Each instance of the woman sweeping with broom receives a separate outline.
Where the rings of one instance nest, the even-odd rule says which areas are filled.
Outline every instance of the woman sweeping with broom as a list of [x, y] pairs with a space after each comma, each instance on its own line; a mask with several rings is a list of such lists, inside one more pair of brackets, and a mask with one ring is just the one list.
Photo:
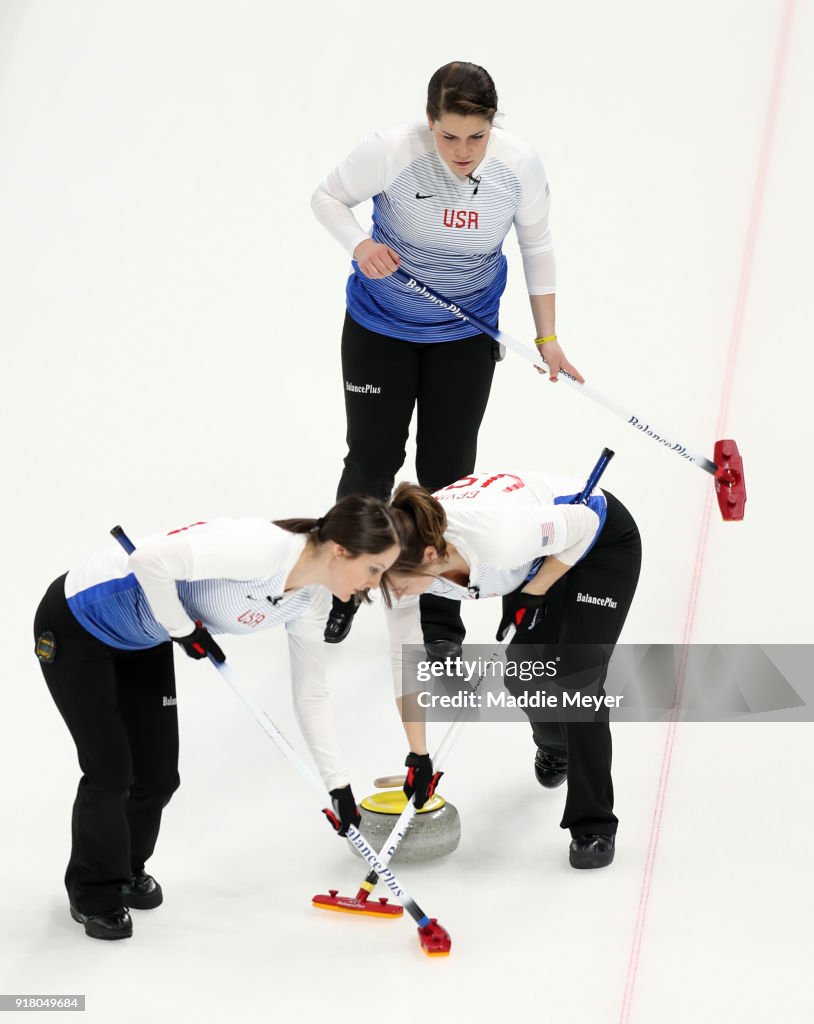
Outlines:
[[132, 935], [132, 922], [126, 908], [151, 909], [163, 902], [162, 888], [144, 868], [156, 845], [162, 812], [178, 785], [178, 735], [173, 643], [194, 659], [225, 657], [213, 634], [247, 634], [280, 625], [288, 632], [294, 706], [299, 725], [333, 802], [332, 824], [342, 834], [360, 819], [337, 740], [324, 677], [322, 637], [332, 595], [348, 601], [355, 592], [376, 587], [400, 551], [400, 516], [375, 497], [348, 496], [318, 519], [221, 519], [139, 540], [131, 556], [111, 544], [51, 583], [34, 617], [35, 650], [50, 692], [76, 744], [82, 774], [73, 808], [71, 853], [65, 877], [71, 914], [94, 939], [120, 939]]
[[[512, 624], [517, 630], [507, 650], [507, 660], [555, 661], [560, 667], [559, 682], [602, 699], [609, 660], [636, 591], [641, 561], [641, 542], [635, 522], [623, 504], [608, 491], [584, 488], [578, 480], [557, 477], [541, 472], [500, 472], [468, 476], [432, 494], [414, 484], [400, 484], [390, 504], [401, 516], [404, 539], [401, 554], [386, 575], [381, 589], [392, 606], [388, 613], [397, 696], [409, 746], [405, 792], [422, 807], [437, 782], [428, 750], [423, 715], [416, 712], [416, 693], [420, 688], [404, 665], [403, 646], [422, 644], [417, 594], [431, 593], [447, 601], [503, 597], [503, 615], [497, 635], [500, 640]], [[569, 859], [574, 868], [598, 868], [612, 863], [618, 820], [613, 812], [610, 728], [606, 706], [590, 716], [559, 716], [531, 723], [535, 747], [534, 771], [542, 787], [553, 788], [568, 780], [567, 797], [561, 827], [571, 832]]]

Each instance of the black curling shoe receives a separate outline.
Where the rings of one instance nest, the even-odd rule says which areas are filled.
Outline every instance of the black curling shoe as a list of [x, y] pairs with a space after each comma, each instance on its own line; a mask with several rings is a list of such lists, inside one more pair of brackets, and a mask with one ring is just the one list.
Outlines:
[[614, 858], [615, 850], [615, 834], [595, 834], [571, 840], [569, 858], [571, 866], [578, 869], [589, 869], [605, 867], [611, 864]]
[[551, 753], [538, 747], [535, 755], [534, 768], [536, 779], [543, 787], [550, 789], [558, 788], [565, 780], [567, 775], [567, 759]]
[[150, 875], [143, 871], [137, 876], [131, 877], [130, 883], [122, 889], [122, 899], [127, 908], [140, 910], [153, 909], [159, 906], [163, 901], [163, 893], [160, 884]]
[[455, 640], [443, 639], [425, 641], [424, 645], [428, 660], [433, 663], [444, 663], [448, 658], [454, 661], [462, 655], [462, 642]]
[[70, 905], [70, 912], [73, 919], [84, 925], [85, 933], [91, 937], [104, 940], [113, 940], [127, 938], [132, 936], [132, 921], [130, 916], [124, 908], [118, 908], [107, 912], [87, 915], [80, 912], [72, 905]]
[[358, 609], [358, 605], [354, 597], [348, 602], [341, 601], [334, 597], [331, 611], [327, 620], [324, 632], [324, 641], [333, 644], [342, 642], [350, 632], [354, 617]]

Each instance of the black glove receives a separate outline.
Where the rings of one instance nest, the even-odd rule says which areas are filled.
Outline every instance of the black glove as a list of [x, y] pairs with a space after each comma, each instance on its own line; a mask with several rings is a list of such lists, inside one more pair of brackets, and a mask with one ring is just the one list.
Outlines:
[[404, 762], [408, 770], [403, 789], [408, 800], [414, 795], [415, 808], [419, 811], [433, 795], [443, 772], [433, 772], [432, 760], [429, 754], [420, 755], [410, 752]]
[[522, 643], [528, 639], [522, 635], [531, 632], [542, 620], [545, 614], [546, 595], [537, 595], [526, 592], [520, 591], [508, 596], [505, 600], [505, 609], [496, 636], [497, 641], [502, 641], [505, 637], [510, 626], [514, 626], [516, 630], [514, 641]]
[[196, 621], [196, 627], [191, 634], [181, 637], [174, 637], [172, 641], [181, 645], [188, 656], [196, 660], [205, 659], [209, 653], [217, 663], [223, 663], [226, 659], [224, 653], [208, 631], [200, 621]]
[[333, 811], [326, 809], [322, 811], [333, 828], [341, 836], [346, 836], [350, 825], [358, 828], [361, 823], [361, 815], [358, 808], [350, 785], [331, 790], [330, 795], [332, 799]]

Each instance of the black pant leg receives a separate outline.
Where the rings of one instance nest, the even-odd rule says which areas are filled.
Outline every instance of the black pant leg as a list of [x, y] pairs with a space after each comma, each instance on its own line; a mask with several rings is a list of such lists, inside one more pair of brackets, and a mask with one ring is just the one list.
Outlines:
[[[422, 346], [417, 405], [416, 466], [418, 482], [431, 491], [435, 491], [472, 472], [476, 464], [478, 434], [488, 401], [495, 367], [495, 345], [490, 337], [479, 335], [471, 338]], [[444, 639], [463, 641], [465, 630], [460, 613], [460, 602], [422, 594], [420, 601], [422, 628], [425, 641]]]
[[[561, 684], [591, 696], [603, 697], [609, 659], [625, 621], [635, 592], [641, 564], [641, 541], [630, 512], [612, 495], [608, 494], [608, 512], [605, 527], [590, 552], [549, 590], [545, 616], [525, 645], [510, 645], [508, 656], [516, 660], [532, 657], [543, 662], [559, 658]], [[613, 812], [612, 747], [608, 708], [580, 713], [571, 708], [544, 721], [531, 722], [536, 745], [568, 758], [567, 801], [561, 824], [576, 838], [599, 832], [614, 833], [619, 822]], [[584, 598], [610, 599], [606, 604], [594, 604]]]
[[461, 601], [455, 601], [430, 594], [422, 594], [419, 599], [419, 603], [424, 643], [439, 640], [448, 640], [463, 643], [465, 636], [465, 629], [460, 612]]
[[56, 657], [52, 664], [41, 663], [44, 679], [75, 743], [82, 774], [72, 812], [72, 845], [65, 881], [71, 903], [84, 914], [99, 913], [122, 907], [121, 888], [130, 878], [130, 835], [124, 804], [132, 779], [132, 764], [127, 734], [119, 707], [113, 649], [94, 639], [74, 618], [65, 601], [63, 576], [49, 588], [35, 615], [35, 637], [48, 630], [56, 637]]
[[410, 422], [417, 395], [419, 360], [418, 346], [413, 343], [390, 338], [362, 327], [347, 314], [342, 334], [342, 369], [346, 411], [348, 451], [337, 491], [337, 500], [352, 493], [368, 494], [386, 500], [391, 494], [395, 475], [403, 463]]
[[180, 784], [178, 772], [178, 724], [172, 644], [168, 642], [146, 651], [116, 654], [115, 660], [120, 706], [133, 761], [133, 780], [125, 807], [130, 834], [131, 872], [138, 875], [154, 850], [160, 827], [163, 810]]
[[419, 483], [431, 491], [437, 490], [472, 472], [476, 463], [478, 433], [487, 405], [495, 369], [494, 342], [484, 334], [469, 338], [421, 346], [421, 362], [417, 401], [416, 470]]

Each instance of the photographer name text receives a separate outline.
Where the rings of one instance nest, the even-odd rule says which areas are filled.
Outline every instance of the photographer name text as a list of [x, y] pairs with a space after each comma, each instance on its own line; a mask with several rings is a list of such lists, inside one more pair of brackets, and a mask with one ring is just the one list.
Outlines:
[[573, 692], [549, 693], [543, 689], [515, 695], [505, 692], [480, 694], [467, 691], [460, 691], [455, 694], [436, 694], [429, 691], [419, 691], [416, 695], [418, 706], [424, 708], [459, 709], [464, 708], [482, 709], [547, 708], [591, 708], [597, 711], [601, 708], [620, 708], [625, 695], [610, 695], [596, 696]]

